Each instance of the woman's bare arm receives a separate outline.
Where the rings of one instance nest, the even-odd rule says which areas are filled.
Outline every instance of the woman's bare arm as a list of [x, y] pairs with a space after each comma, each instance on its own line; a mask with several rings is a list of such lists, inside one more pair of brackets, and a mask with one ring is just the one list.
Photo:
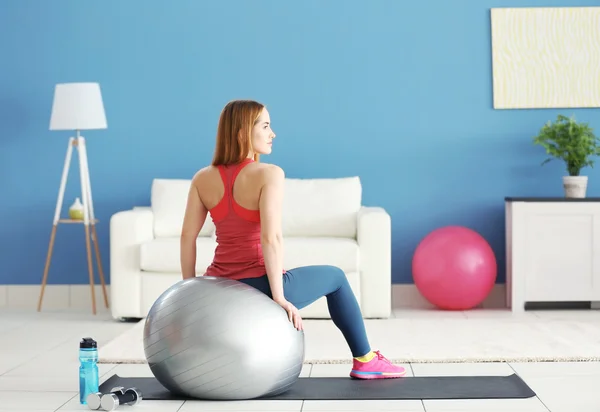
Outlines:
[[180, 260], [183, 279], [191, 278], [196, 276], [195, 270], [196, 258], [196, 243], [198, 235], [204, 224], [208, 212], [201, 200], [198, 192], [197, 183], [197, 174], [192, 181], [190, 186], [181, 234], [180, 245]]
[[275, 165], [266, 169], [264, 173], [264, 183], [261, 191], [259, 203], [261, 226], [261, 242], [265, 265], [273, 299], [275, 302], [285, 300], [283, 289], [283, 282], [282, 278], [283, 268], [282, 210], [282, 202], [285, 176], [283, 170]]

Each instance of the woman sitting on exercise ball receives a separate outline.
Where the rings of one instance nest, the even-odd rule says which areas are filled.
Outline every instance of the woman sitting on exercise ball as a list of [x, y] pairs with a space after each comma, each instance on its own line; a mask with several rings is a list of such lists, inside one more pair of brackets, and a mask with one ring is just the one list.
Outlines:
[[249, 100], [237, 100], [228, 103], [221, 113], [216, 138], [216, 148], [211, 165], [201, 169], [193, 177], [188, 197], [181, 237], [181, 265], [184, 279], [196, 276], [196, 240], [209, 211], [216, 227], [217, 246], [213, 261], [206, 271], [205, 276], [224, 277], [246, 283], [266, 294], [287, 311], [290, 320], [298, 330], [302, 330], [302, 321], [298, 310], [326, 295], [330, 317], [342, 333], [354, 357], [350, 377], [363, 379], [396, 378], [405, 375], [406, 369], [393, 364], [377, 351], [371, 350], [360, 308], [343, 271], [338, 267], [326, 265], [306, 266], [288, 270], [283, 268], [282, 226], [281, 222], [284, 173], [279, 166], [258, 162], [259, 155], [270, 155], [275, 134], [272, 129], [269, 113], [263, 104]]

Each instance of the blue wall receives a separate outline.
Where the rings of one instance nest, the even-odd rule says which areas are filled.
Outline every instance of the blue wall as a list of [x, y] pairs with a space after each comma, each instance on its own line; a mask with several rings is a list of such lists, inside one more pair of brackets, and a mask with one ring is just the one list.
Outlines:
[[[540, 168], [544, 153], [530, 142], [543, 123], [560, 113], [573, 114], [600, 130], [600, 110], [493, 110], [491, 72], [490, 7], [539, 6], [539, 1], [445, 0], [394, 1], [390, 0], [210, 1], [197, 0], [104, 2], [3, 0], [0, 4], [0, 221], [0, 284], [38, 284], [42, 276], [60, 177], [69, 133], [48, 131], [54, 84], [61, 82], [97, 81], [101, 84], [110, 129], [86, 132], [95, 204], [104, 268], [109, 269], [109, 219], [113, 212], [148, 203], [152, 178], [188, 178], [211, 159], [218, 116], [223, 104], [234, 98], [255, 98], [268, 104], [277, 136], [273, 155], [262, 160], [282, 165], [290, 177], [330, 177], [360, 175], [364, 188], [364, 204], [386, 207], [393, 219], [393, 283], [411, 283], [410, 260], [417, 242], [433, 228], [450, 224], [468, 225], [486, 237], [497, 252], [500, 268], [499, 282], [504, 282], [504, 196], [562, 196], [563, 165], [555, 162]], [[88, 282], [82, 226], [60, 225], [49, 280], [50, 284]], [[72, 171], [65, 199], [65, 210], [79, 193], [78, 172]], [[544, 6], [600, 5], [599, 0], [545, 1]], [[589, 195], [599, 195], [600, 173], [590, 169]]]

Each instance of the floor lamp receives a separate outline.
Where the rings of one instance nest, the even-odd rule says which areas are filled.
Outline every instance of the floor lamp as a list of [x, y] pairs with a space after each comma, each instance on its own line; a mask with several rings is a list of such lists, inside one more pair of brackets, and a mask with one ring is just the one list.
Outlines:
[[[96, 315], [96, 305], [91, 244], [91, 239], [95, 250], [96, 259], [106, 307], [108, 308], [108, 300], [97, 237], [91, 187], [85, 139], [80, 134], [80, 130], [107, 129], [107, 123], [99, 83], [64, 83], [55, 85], [54, 97], [50, 122], [50, 130], [67, 130], [75, 132], [75, 137], [70, 137], [68, 144], [53, 221], [53, 225], [47, 254], [38, 306], [38, 313], [41, 308], [50, 265], [58, 223], [84, 223], [88, 269], [92, 300], [92, 310]], [[81, 195], [83, 206], [83, 220], [60, 218], [66, 184], [72, 156], [73, 148], [77, 150], [79, 161]]]

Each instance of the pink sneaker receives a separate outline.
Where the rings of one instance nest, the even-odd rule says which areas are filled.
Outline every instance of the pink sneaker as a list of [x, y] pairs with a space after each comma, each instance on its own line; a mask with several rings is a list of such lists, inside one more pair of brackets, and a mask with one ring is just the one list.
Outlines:
[[359, 379], [379, 379], [398, 378], [404, 376], [406, 373], [406, 369], [402, 367], [393, 364], [378, 351], [375, 351], [375, 356], [370, 362], [361, 362], [355, 359], [353, 361], [353, 367], [350, 373], [351, 377]]

